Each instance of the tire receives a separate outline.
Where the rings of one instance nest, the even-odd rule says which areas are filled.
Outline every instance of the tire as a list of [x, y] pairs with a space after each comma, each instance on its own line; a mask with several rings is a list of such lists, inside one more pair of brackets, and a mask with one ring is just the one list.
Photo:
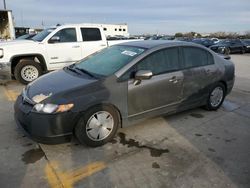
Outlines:
[[[211, 89], [209, 93], [208, 100], [207, 98], [206, 106], [205, 106], [207, 110], [211, 111], [213, 110], [217, 110], [222, 104], [224, 100], [226, 94], [226, 90], [224, 84], [220, 82], [216, 84], [211, 88]], [[215, 96], [217, 93], [217, 97]], [[213, 97], [214, 95], [214, 99]]]
[[[109, 106], [98, 105], [98, 106], [93, 107], [84, 113], [83, 117], [81, 117], [76, 126], [74, 130], [75, 135], [78, 140], [81, 144], [85, 144], [92, 147], [95, 147], [103, 145], [111, 140], [115, 135], [119, 126], [120, 119], [119, 114], [115, 109]], [[104, 122], [103, 120], [104, 117]], [[107, 124], [102, 124], [105, 123]]]
[[36, 62], [32, 60], [27, 59], [23, 59], [19, 61], [19, 62], [16, 66], [14, 70], [14, 75], [16, 79], [20, 82], [24, 84], [27, 84], [33, 81], [39, 77], [42, 73], [42, 69], [40, 65]]
[[241, 53], [241, 54], [245, 54], [245, 48], [242, 48]]
[[226, 55], [230, 55], [231, 51], [230, 48], [226, 48], [225, 53]]

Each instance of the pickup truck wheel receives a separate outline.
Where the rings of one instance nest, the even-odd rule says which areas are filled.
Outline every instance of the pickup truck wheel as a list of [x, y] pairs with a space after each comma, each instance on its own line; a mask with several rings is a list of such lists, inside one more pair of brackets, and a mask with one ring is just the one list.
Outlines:
[[36, 62], [32, 60], [20, 60], [18, 64], [16, 66], [14, 70], [14, 75], [16, 79], [20, 82], [24, 84], [27, 84], [33, 81], [39, 77], [42, 73], [42, 69], [40, 65]]

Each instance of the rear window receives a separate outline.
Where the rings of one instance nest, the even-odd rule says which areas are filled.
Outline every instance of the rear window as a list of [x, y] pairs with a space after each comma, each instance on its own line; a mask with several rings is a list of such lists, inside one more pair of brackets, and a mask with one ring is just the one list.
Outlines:
[[97, 41], [102, 40], [101, 34], [99, 29], [97, 28], [81, 28], [81, 32], [83, 41]]
[[205, 50], [199, 48], [191, 47], [183, 47], [183, 59], [184, 61], [182, 66], [183, 68], [187, 68], [203, 66], [204, 66], [215, 63], [214, 62], [213, 59], [213, 57], [210, 53], [205, 51]]

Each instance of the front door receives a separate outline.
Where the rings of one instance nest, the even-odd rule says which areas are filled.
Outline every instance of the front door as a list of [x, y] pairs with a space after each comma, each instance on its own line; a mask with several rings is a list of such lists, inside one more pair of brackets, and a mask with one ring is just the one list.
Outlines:
[[136, 85], [134, 84], [134, 80], [132, 77], [128, 82], [128, 115], [133, 116], [152, 111], [163, 109], [170, 109], [174, 105], [180, 102], [182, 98], [183, 76], [182, 72], [178, 70], [179, 68], [179, 55], [178, 48], [168, 48], [153, 53], [149, 55], [141, 61], [136, 64], [135, 67], [136, 71], [143, 70], [148, 70], [152, 71], [153, 75], [151, 79], [147, 80], [142, 80], [140, 84]]
[[80, 42], [77, 41], [76, 29], [74, 28], [64, 28], [57, 32], [53, 37], [57, 36], [58, 38], [59, 36], [59, 41], [54, 42], [52, 43], [48, 42], [46, 45], [47, 53], [50, 66], [54, 68], [54, 69], [61, 68], [65, 66], [69, 65], [81, 59], [81, 46]]

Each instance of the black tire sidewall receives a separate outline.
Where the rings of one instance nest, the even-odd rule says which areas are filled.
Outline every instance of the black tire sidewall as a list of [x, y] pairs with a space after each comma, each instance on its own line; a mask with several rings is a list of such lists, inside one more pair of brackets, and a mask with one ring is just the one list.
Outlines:
[[26, 84], [30, 83], [30, 82], [22, 78], [21, 73], [21, 69], [22, 71], [23, 67], [30, 65], [34, 66], [38, 71], [38, 78], [42, 73], [42, 69], [40, 65], [36, 62], [32, 60], [20, 60], [18, 64], [16, 66], [14, 70], [14, 75], [17, 80], [23, 84]]
[[[83, 115], [79, 120], [74, 130], [75, 135], [79, 142], [88, 146], [95, 147], [103, 145], [111, 140], [115, 135], [119, 127], [120, 117], [119, 118], [119, 113], [112, 107], [105, 105], [97, 105], [99, 106], [95, 106], [86, 111]], [[110, 135], [106, 138], [104, 140], [98, 141], [91, 140], [88, 136], [86, 130], [86, 125], [89, 119], [94, 113], [98, 112], [99, 111], [105, 111], [109, 112], [112, 116], [114, 121], [114, 126], [112, 131]]]
[[[218, 82], [220, 83], [215, 84], [211, 89], [209, 93], [209, 96], [208, 97], [206, 106], [207, 110], [217, 110], [219, 107], [220, 109], [220, 107], [224, 101], [226, 94], [226, 89], [224, 85], [225, 84]], [[211, 105], [210, 98], [211, 94], [215, 88], [218, 88], [216, 87], [221, 87], [223, 91], [223, 96], [222, 100], [219, 105], [215, 107]]]

